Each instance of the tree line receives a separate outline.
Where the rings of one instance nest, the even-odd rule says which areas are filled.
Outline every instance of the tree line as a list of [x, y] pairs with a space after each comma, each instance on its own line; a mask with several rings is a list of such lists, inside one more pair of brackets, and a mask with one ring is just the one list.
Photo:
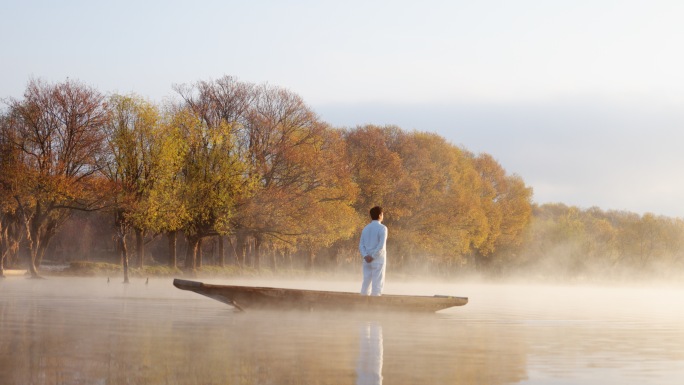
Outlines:
[[559, 203], [533, 206], [533, 219], [527, 231], [525, 246], [516, 257], [507, 260], [503, 269], [516, 274], [524, 273], [544, 277], [576, 279], [588, 279], [605, 278], [621, 280], [648, 279], [680, 279], [684, 266], [684, 220], [647, 213], [641, 215], [631, 212], [611, 210], [607, 211], [594, 207], [583, 209]]
[[[168, 242], [168, 264], [194, 270], [202, 264], [197, 255], [206, 239], [218, 238], [221, 265], [225, 263], [225, 249], [230, 249], [229, 264], [277, 267], [278, 261], [296, 258], [313, 267], [318, 255], [352, 255], [356, 247], [355, 236], [368, 219], [368, 209], [377, 204], [387, 208], [385, 223], [392, 229], [390, 251], [399, 264], [445, 263], [462, 265], [468, 258], [485, 264], [495, 253], [519, 245], [530, 219], [532, 190], [517, 175], [508, 175], [490, 154], [475, 155], [435, 134], [369, 125], [337, 129], [322, 121], [298, 95], [282, 87], [244, 82], [230, 76], [214, 80], [173, 86], [176, 98], [161, 105], [135, 95], [106, 95], [73, 79], [56, 84], [30, 79], [22, 98], [7, 98], [0, 119], [0, 247], [3, 263], [24, 246], [31, 275], [36, 277], [55, 234], [79, 212], [110, 218], [111, 234], [126, 274], [130, 255], [136, 255], [135, 263], [142, 267], [147, 241], [164, 236]], [[175, 255], [179, 235], [186, 246], [183, 255]]]
[[91, 256], [105, 245], [115, 253], [128, 280], [129, 259], [138, 268], [151, 260], [145, 248], [151, 248], [155, 262], [192, 271], [203, 267], [202, 251], [210, 248], [215, 255], [211, 264], [274, 269], [296, 263], [306, 267], [357, 262], [358, 233], [368, 220], [368, 208], [381, 204], [386, 210], [385, 223], [390, 230], [390, 269], [450, 273], [466, 270], [499, 273], [540, 269], [540, 274], [558, 269], [575, 275], [649, 269], [681, 262], [682, 222], [676, 219], [620, 212], [604, 212], [597, 208], [584, 210], [559, 204], [534, 205], [531, 190], [518, 175], [509, 175], [490, 154], [474, 154], [433, 133], [404, 130], [395, 126], [364, 125], [353, 128], [335, 128], [320, 119], [298, 95], [281, 87], [243, 82], [231, 77], [172, 86], [175, 97], [160, 105], [136, 95], [106, 94], [72, 79], [57, 84], [30, 79], [22, 98], [6, 98], [0, 116], [0, 270], [23, 254], [31, 275], [38, 278], [43, 258], [68, 243], [84, 245], [87, 229], [95, 229], [84, 253]]

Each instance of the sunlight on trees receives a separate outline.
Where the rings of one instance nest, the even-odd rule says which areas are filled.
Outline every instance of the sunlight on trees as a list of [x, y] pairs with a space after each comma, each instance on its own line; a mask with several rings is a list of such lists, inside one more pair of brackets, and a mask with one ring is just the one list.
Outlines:
[[80, 83], [68, 80], [64, 83], [50, 84], [37, 80], [30, 80], [22, 100], [9, 99], [8, 123], [14, 139], [14, 145], [21, 151], [22, 171], [15, 176], [12, 194], [17, 203], [18, 216], [23, 224], [30, 251], [29, 269], [33, 277], [39, 277], [37, 270], [50, 241], [62, 223], [68, 219], [72, 209], [96, 209], [101, 202], [101, 193], [96, 176], [98, 170], [97, 161], [102, 154], [104, 137], [103, 128], [107, 118], [102, 95], [97, 91]]
[[[178, 98], [161, 106], [134, 95], [111, 95], [106, 98], [94, 89], [74, 81], [52, 84], [37, 80], [29, 80], [23, 99], [5, 99], [6, 108], [0, 114], [0, 277], [7, 263], [16, 264], [24, 248], [30, 274], [35, 277], [51, 242], [59, 230], [75, 210], [107, 212], [111, 219], [112, 236], [82, 245], [114, 242], [128, 281], [128, 235], [136, 234], [135, 267], [162, 262], [177, 267], [177, 235], [186, 251], [181, 261], [190, 272], [202, 268], [204, 248], [215, 252], [213, 240], [203, 247], [203, 240], [216, 239], [219, 256], [214, 258], [221, 267], [225, 263], [224, 241], [229, 242], [230, 262], [238, 266], [269, 269], [356, 266], [358, 234], [368, 220], [368, 208], [382, 204], [390, 234], [388, 245], [392, 269], [449, 275], [464, 271], [488, 274], [522, 273], [545, 276], [561, 270], [566, 277], [579, 278], [589, 275], [630, 276], [645, 272], [665, 274], [684, 263], [684, 223], [681, 219], [565, 206], [561, 204], [533, 205], [532, 190], [519, 175], [509, 175], [491, 154], [474, 154], [433, 133], [404, 130], [395, 126], [330, 127], [296, 94], [280, 87], [247, 83], [227, 76], [220, 79], [173, 86]], [[152, 257], [146, 260], [146, 244], [156, 245], [160, 234], [168, 238], [168, 247], [155, 246]], [[88, 221], [88, 215], [80, 215], [78, 221]]]

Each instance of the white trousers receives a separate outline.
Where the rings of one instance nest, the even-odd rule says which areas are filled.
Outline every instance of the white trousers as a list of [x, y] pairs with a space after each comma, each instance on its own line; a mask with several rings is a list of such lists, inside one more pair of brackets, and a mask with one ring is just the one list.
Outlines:
[[363, 260], [363, 281], [361, 290], [361, 294], [364, 295], [380, 296], [384, 287], [385, 269], [385, 265], [384, 261], [379, 263], [375, 261], [368, 263]]

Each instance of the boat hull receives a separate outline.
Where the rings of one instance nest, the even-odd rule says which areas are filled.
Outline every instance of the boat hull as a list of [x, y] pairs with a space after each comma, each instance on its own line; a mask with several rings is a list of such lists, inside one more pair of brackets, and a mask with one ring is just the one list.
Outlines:
[[273, 309], [286, 310], [290, 309], [307, 310], [367, 311], [423, 312], [434, 312], [456, 306], [462, 306], [468, 303], [468, 298], [448, 296], [418, 296], [398, 295], [364, 296], [357, 293], [276, 288], [206, 284], [201, 282], [178, 279], [174, 279], [173, 283], [177, 288], [194, 292], [231, 305], [241, 310], [256, 309]]

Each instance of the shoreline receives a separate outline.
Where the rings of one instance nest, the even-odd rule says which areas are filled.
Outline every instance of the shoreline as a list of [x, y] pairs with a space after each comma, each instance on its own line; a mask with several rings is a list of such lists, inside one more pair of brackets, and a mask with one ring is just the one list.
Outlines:
[[27, 274], [28, 272], [27, 270], [23, 269], [5, 269], [3, 272], [5, 276], [22, 276]]

